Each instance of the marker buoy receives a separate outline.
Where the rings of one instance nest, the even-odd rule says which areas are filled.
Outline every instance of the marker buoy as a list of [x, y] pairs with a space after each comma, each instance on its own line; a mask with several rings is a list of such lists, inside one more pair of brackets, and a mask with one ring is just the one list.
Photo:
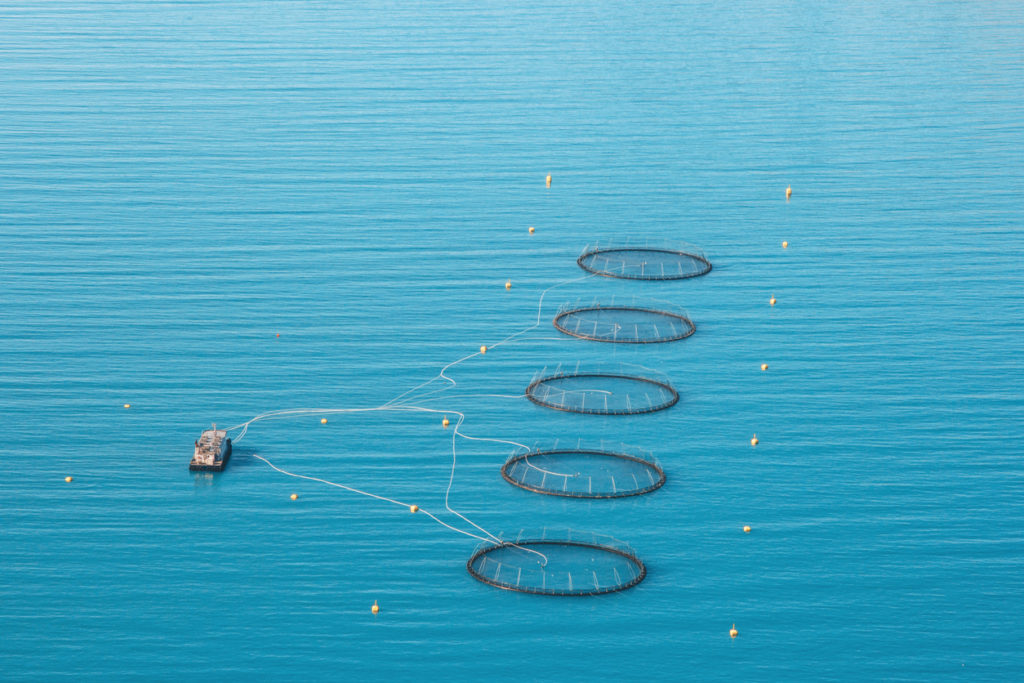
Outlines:
[[126, 409], [129, 409], [131, 406], [131, 404], [127, 403], [126, 403], [122, 406]]
[[766, 363], [762, 363], [760, 367], [762, 371], [766, 371], [768, 368], [768, 364]]
[[750, 442], [752, 446], [756, 446], [759, 442], [755, 434], [751, 439]]
[[71, 476], [66, 476], [64, 480], [66, 481], [64, 482], [70, 483], [73, 481], [73, 477]]
[[546, 187], [550, 187], [551, 186], [552, 178], [551, 174], [546, 175]]
[[277, 333], [276, 336], [277, 337], [279, 338], [280, 337], [280, 333]]
[[505, 284], [505, 286], [506, 290], [510, 290], [511, 286], [511, 281], [509, 280], [507, 280]]
[[736, 638], [738, 634], [738, 630], [735, 628], [735, 624], [733, 624], [729, 632], [730, 637], [732, 638]]
[[327, 418], [323, 418], [320, 420], [321, 424], [327, 424], [328, 422]]
[[786, 191], [786, 197], [787, 201], [790, 199], [792, 192], [791, 186], [787, 186]]
[[378, 604], [376, 600], [375, 599], [373, 606], [371, 607], [371, 611], [374, 615], [378, 613], [380, 609]]
[[742, 530], [746, 533], [750, 533], [751, 532], [751, 528], [749, 525], [745, 525]]
[[486, 345], [482, 345], [480, 348], [480, 352], [481, 354], [485, 354], [487, 351], [487, 347]]
[[528, 230], [529, 234], [534, 234], [535, 232], [535, 228], [532, 226], [530, 226]]
[[297, 500], [298, 498], [297, 494], [294, 493], [290, 495], [290, 499], [293, 501]]
[[783, 241], [782, 244], [782, 248], [784, 249], [788, 248], [788, 241]]
[[411, 505], [409, 509], [411, 513], [416, 513], [419, 511], [419, 507], [416, 505]]
[[444, 417], [442, 421], [442, 425], [445, 429], [446, 428], [450, 425], [449, 420], [447, 416], [444, 416]]

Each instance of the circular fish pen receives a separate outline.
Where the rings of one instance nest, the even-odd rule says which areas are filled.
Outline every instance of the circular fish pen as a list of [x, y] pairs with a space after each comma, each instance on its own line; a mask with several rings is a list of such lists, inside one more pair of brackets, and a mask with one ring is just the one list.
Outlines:
[[581, 370], [577, 367], [574, 371], [564, 370], [560, 367], [550, 372], [546, 368], [536, 375], [525, 391], [526, 398], [537, 405], [567, 412], [601, 415], [634, 415], [655, 412], [669, 408], [678, 402], [679, 394], [665, 379], [648, 370], [644, 369], [638, 373], [622, 368]]
[[613, 343], [636, 344], [661, 343], [684, 339], [694, 334], [696, 327], [686, 312], [668, 303], [636, 301], [617, 302], [613, 299], [608, 301], [579, 302], [563, 305], [559, 310], [553, 321], [555, 328], [568, 335], [589, 340]]
[[571, 531], [556, 537], [549, 537], [545, 534], [537, 537], [482, 544], [467, 561], [467, 570], [476, 580], [501, 589], [532, 594], [561, 596], [592, 596], [622, 591], [638, 585], [646, 576], [646, 566], [629, 546], [611, 538]]
[[651, 455], [640, 450], [620, 444], [615, 446], [574, 444], [560, 447], [556, 441], [553, 445], [540, 445], [517, 451], [503, 464], [501, 471], [502, 477], [512, 485], [541, 494], [574, 498], [601, 499], [619, 498], [645, 494], [660, 488], [666, 481], [665, 472]]
[[663, 244], [633, 244], [625, 243], [604, 245], [596, 244], [587, 246], [577, 260], [578, 265], [588, 272], [607, 277], [638, 280], [681, 280], [701, 276], [711, 271], [713, 265], [700, 250], [689, 245]]

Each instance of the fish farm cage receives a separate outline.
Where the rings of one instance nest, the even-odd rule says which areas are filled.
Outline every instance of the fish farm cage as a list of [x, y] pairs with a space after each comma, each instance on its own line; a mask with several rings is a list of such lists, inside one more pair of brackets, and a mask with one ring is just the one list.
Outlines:
[[647, 494], [660, 488], [666, 481], [664, 470], [651, 454], [641, 449], [623, 444], [585, 443], [582, 440], [561, 444], [557, 440], [553, 443], [539, 444], [529, 448], [522, 448], [513, 453], [501, 468], [502, 477], [512, 485], [534, 492], [547, 495], [591, 499], [611, 499]]
[[578, 362], [574, 368], [564, 368], [560, 365], [553, 370], [545, 368], [535, 375], [525, 392], [526, 397], [535, 404], [552, 409], [575, 413], [599, 415], [636, 415], [664, 410], [676, 404], [679, 399], [679, 394], [662, 374], [646, 368], [618, 365], [610, 367], [596, 366], [586, 369], [580, 369]]
[[554, 327], [565, 334], [588, 340], [614, 343], [635, 344], [661, 343], [685, 339], [693, 334], [696, 328], [686, 311], [670, 303], [650, 300], [609, 298], [563, 304], [559, 309], [553, 321]]
[[513, 539], [481, 544], [467, 562], [467, 569], [471, 576], [485, 584], [507, 590], [541, 595], [564, 596], [594, 596], [622, 591], [638, 585], [648, 574], [645, 565], [629, 545], [610, 537], [572, 530], [550, 533], [545, 531], [538, 535], [524, 535], [522, 531]]
[[627, 240], [620, 242], [587, 245], [577, 260], [578, 265], [588, 272], [607, 277], [637, 280], [681, 280], [701, 276], [711, 271], [712, 265], [700, 249], [683, 243], [661, 242], [635, 242]]

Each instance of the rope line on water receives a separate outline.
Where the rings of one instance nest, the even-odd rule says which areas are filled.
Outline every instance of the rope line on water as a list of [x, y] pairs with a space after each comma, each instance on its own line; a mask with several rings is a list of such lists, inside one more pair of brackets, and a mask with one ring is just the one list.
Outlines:
[[[556, 283], [542, 290], [538, 301], [537, 316], [533, 324], [487, 347], [493, 349], [510, 342], [514, 339], [540, 326], [542, 314], [543, 302], [548, 292], [558, 287], [595, 277], [597, 274], [589, 274], [584, 276]], [[450, 368], [478, 355], [482, 355], [479, 350], [444, 366], [438, 374], [426, 381], [392, 399], [388, 404], [394, 403], [417, 390], [430, 384], [439, 379], [444, 379], [452, 383], [448, 387], [455, 386], [456, 382], [445, 374]]]
[[[410, 405], [406, 397], [442, 378], [451, 384], [415, 398], [426, 401], [428, 396], [440, 398], [437, 394], [457, 386], [457, 382], [446, 374], [451, 368], [484, 353], [478, 351], [446, 364], [437, 375], [402, 393], [380, 406], [367, 408], [297, 409], [276, 410], [261, 414], [235, 426], [227, 428], [227, 432], [242, 429], [233, 442], [239, 443], [247, 433], [249, 426], [261, 420], [319, 415], [358, 413], [382, 411], [408, 411], [451, 414], [459, 416], [452, 432], [452, 462], [444, 499], [445, 509], [485, 535], [480, 536], [448, 524], [434, 514], [417, 506], [419, 510], [443, 527], [479, 541], [500, 545], [505, 542], [451, 507], [450, 500], [457, 463], [457, 452], [456, 441], [458, 437], [474, 441], [501, 443], [528, 449], [527, 445], [508, 440], [471, 436], [461, 432], [460, 428], [465, 420], [465, 414], [459, 411], [428, 408], [423, 406]], [[410, 508], [410, 504], [333, 481], [287, 471], [277, 466], [265, 457], [255, 453], [253, 455], [279, 473], [296, 478], [314, 481], [378, 500]], [[517, 338], [540, 326], [544, 299], [548, 292], [560, 286], [592, 278], [595, 274], [588, 275], [557, 283], [544, 289], [539, 296], [536, 319], [533, 324], [487, 347], [492, 349], [515, 342]], [[512, 546], [537, 555], [542, 559], [542, 565], [547, 565], [547, 557], [543, 553], [509, 542]], [[488, 394], [483, 396], [510, 398], [519, 398], [526, 394], [514, 395]]]
[[[342, 484], [324, 479], [290, 472], [279, 467], [266, 458], [255, 453], [252, 456], [264, 462], [277, 472], [292, 477], [313, 481], [340, 488], [358, 494], [411, 509], [411, 505], [400, 501]], [[418, 511], [431, 518], [439, 524], [451, 530], [483, 542], [491, 542], [491, 540], [459, 529], [448, 524], [424, 508], [418, 506]]]

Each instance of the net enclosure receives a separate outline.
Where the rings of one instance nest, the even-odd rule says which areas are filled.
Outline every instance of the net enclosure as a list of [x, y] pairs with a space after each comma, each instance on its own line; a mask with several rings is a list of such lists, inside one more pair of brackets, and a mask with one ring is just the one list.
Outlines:
[[636, 299], [618, 300], [613, 298], [586, 302], [579, 301], [561, 306], [553, 321], [554, 327], [565, 334], [584, 339], [604, 342], [633, 344], [658, 343], [684, 339], [692, 335], [696, 328], [686, 311], [666, 302], [646, 301]]
[[568, 412], [601, 415], [632, 415], [655, 412], [669, 408], [678, 402], [679, 394], [661, 374], [644, 368], [617, 366], [608, 368], [600, 366], [582, 370], [577, 363], [575, 369], [566, 369], [559, 366], [552, 370], [545, 368], [535, 375], [525, 392], [527, 398], [537, 405]]
[[556, 441], [550, 444], [539, 444], [527, 449], [519, 449], [506, 461], [501, 470], [504, 479], [515, 486], [541, 494], [575, 498], [606, 499], [633, 496], [651, 492], [661, 487], [666, 481], [664, 470], [650, 454], [640, 449], [622, 444], [585, 444], [580, 441], [561, 445]]
[[701, 276], [711, 271], [712, 265], [703, 252], [695, 247], [681, 243], [626, 242], [588, 245], [577, 259], [578, 266], [589, 272], [606, 277], [639, 280], [680, 280]]
[[467, 562], [467, 569], [471, 576], [486, 584], [507, 590], [536, 594], [562, 596], [593, 596], [625, 590], [639, 584], [646, 576], [646, 566], [628, 545], [612, 538], [590, 533], [569, 530], [552, 534], [544, 533], [526, 537], [521, 533], [513, 540], [481, 544]]

